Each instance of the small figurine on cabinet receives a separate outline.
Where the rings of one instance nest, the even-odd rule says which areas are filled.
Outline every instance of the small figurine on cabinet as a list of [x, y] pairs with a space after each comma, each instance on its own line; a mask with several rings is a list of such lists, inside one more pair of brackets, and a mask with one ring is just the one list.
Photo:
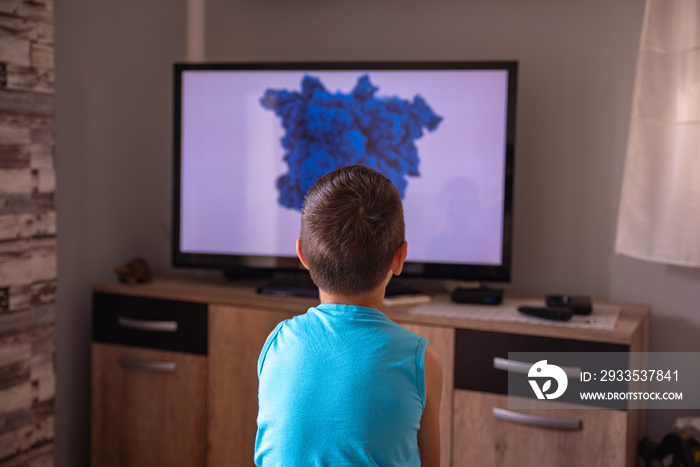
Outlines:
[[140, 258], [136, 258], [123, 266], [117, 267], [113, 270], [118, 274], [119, 282], [131, 285], [142, 283], [149, 283], [152, 281], [152, 277], [150, 269], [146, 260]]

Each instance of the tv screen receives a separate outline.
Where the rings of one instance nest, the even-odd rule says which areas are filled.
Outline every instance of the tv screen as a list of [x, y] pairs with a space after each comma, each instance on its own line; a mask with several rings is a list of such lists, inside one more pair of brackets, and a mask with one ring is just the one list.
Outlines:
[[323, 63], [175, 64], [174, 108], [175, 144], [173, 265], [181, 267], [235, 269], [300, 270], [294, 243], [299, 234], [300, 212], [306, 190], [322, 175], [342, 165], [362, 164], [382, 172], [395, 184], [403, 200], [408, 248], [405, 275], [483, 281], [509, 281], [511, 261], [512, 175], [517, 62], [416, 63]]

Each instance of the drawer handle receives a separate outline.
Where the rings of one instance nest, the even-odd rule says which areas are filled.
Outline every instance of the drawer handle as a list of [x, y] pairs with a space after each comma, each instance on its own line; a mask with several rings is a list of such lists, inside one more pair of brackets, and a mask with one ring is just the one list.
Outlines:
[[540, 416], [521, 413], [494, 407], [493, 410], [493, 416], [497, 419], [508, 422], [531, 426], [555, 429], [564, 430], [580, 430], [582, 425], [580, 420], [576, 419], [555, 417]]
[[[494, 368], [515, 373], [528, 374], [530, 369], [534, 363], [524, 362], [494, 357]], [[579, 379], [582, 369], [577, 367], [560, 367], [566, 374], [569, 379]]]
[[178, 324], [177, 321], [157, 321], [136, 319], [121, 316], [117, 318], [120, 326], [132, 329], [149, 331], [164, 332], [176, 332], [178, 328]]
[[149, 361], [137, 360], [126, 358], [118, 358], [118, 364], [126, 368], [160, 372], [175, 372], [177, 366], [175, 362], [161, 361]]

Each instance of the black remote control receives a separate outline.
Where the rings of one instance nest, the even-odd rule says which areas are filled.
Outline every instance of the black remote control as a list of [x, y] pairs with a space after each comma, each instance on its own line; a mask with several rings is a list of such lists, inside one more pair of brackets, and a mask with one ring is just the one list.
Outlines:
[[573, 314], [572, 309], [565, 307], [554, 307], [532, 306], [520, 306], [518, 309], [521, 313], [546, 319], [561, 321], [566, 321], [570, 320]]

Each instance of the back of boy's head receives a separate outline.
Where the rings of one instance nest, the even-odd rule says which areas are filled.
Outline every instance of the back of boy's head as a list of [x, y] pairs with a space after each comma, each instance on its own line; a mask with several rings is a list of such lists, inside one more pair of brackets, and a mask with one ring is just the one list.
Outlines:
[[313, 282], [322, 290], [328, 293], [351, 297], [360, 295], [375, 289], [384, 281], [388, 274], [393, 256], [404, 240], [405, 232], [402, 203], [397, 190], [388, 178], [376, 171], [363, 166], [355, 165], [337, 169], [320, 178], [307, 193], [303, 204], [301, 222], [301, 245]]

